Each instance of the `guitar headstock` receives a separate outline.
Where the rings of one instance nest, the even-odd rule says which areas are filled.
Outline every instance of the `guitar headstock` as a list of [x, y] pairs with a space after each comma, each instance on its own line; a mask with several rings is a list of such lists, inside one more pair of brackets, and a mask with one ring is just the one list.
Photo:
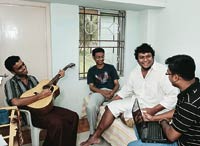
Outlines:
[[68, 65], [63, 68], [63, 70], [68, 70], [66, 69], [71, 68], [75, 66], [75, 64], [73, 63], [69, 63]]

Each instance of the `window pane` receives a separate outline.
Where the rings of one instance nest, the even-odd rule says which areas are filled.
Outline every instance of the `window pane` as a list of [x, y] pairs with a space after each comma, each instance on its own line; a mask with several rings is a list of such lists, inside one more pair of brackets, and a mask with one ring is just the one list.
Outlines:
[[79, 79], [86, 78], [87, 76], [87, 70], [96, 63], [93, 60], [91, 52], [96, 47], [100, 47], [104, 48], [105, 52], [105, 63], [113, 64], [116, 68], [119, 74], [119, 75], [123, 75], [124, 51], [125, 25], [125, 12], [123, 11], [104, 10], [100, 9], [94, 9], [90, 8], [80, 7], [79, 16], [80, 26], [79, 30], [80, 34], [79, 39], [80, 59], [79, 57], [80, 63]]
[[80, 48], [80, 56], [79, 54], [80, 58], [79, 57], [80, 61], [80, 67], [79, 71], [80, 70], [79, 72], [83, 74], [80, 74], [81, 79], [82, 78], [85, 78], [87, 73], [88, 69], [96, 63], [93, 61], [93, 60], [91, 52], [91, 49], [88, 49], [88, 48], [84, 50], [84, 48]]

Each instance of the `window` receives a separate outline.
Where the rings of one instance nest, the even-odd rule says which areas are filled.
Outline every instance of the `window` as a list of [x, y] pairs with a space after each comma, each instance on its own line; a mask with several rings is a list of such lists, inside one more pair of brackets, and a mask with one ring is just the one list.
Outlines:
[[125, 29], [125, 11], [106, 10], [102, 9], [96, 9], [90, 8], [80, 7], [79, 12], [79, 31], [80, 35], [79, 40], [79, 51], [80, 49], [79, 56], [80, 65], [79, 72], [79, 78], [84, 80], [87, 76], [87, 72], [89, 68], [95, 64], [95, 63], [92, 57], [92, 50], [96, 47], [100, 47], [104, 48], [105, 52], [105, 62], [111, 64], [113, 64], [117, 70], [119, 75], [123, 75], [124, 65], [124, 61]]

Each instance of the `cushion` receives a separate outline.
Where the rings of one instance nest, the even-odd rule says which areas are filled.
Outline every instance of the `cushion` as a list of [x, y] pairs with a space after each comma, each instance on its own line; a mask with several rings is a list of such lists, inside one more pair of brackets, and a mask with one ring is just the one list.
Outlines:
[[124, 117], [124, 115], [123, 113], [120, 117], [121, 121], [127, 126], [131, 128], [133, 128], [134, 122], [133, 118], [128, 118]]
[[86, 117], [87, 113], [86, 112], [86, 107], [88, 103], [89, 99], [89, 96], [86, 96], [83, 100], [83, 102], [81, 114], [81, 119]]

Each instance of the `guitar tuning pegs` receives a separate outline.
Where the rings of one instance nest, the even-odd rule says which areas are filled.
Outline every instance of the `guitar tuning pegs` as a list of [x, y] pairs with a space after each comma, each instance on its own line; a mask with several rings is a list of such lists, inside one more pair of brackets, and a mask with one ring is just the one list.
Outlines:
[[75, 63], [70, 63], [70, 67], [76, 66], [75, 65]]

